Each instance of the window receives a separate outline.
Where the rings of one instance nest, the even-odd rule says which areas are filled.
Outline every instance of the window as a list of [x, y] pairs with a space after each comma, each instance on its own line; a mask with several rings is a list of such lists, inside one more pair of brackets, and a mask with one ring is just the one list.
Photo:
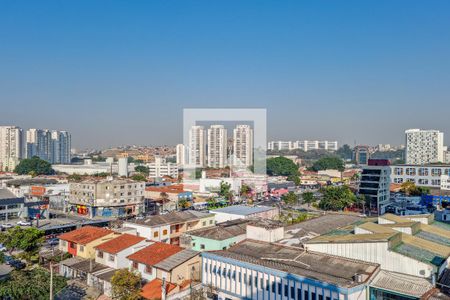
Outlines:
[[69, 246], [71, 249], [75, 249], [76, 248], [76, 244], [72, 242], [71, 243], [70, 241]]
[[132, 264], [132, 268], [134, 269], [138, 269], [138, 263], [137, 262], [133, 262]]
[[252, 285], [252, 276], [250, 275], [248, 275], [248, 283], [251, 287]]
[[309, 300], [309, 295], [308, 291], [304, 291], [304, 300]]
[[269, 291], [269, 281], [270, 280], [266, 279], [266, 288], [265, 286], [266, 291]]
[[213, 220], [209, 220], [209, 224], [213, 224]]
[[431, 175], [434, 177], [441, 176], [441, 172], [442, 173], [440, 168], [432, 168], [431, 171]]
[[97, 256], [97, 257], [102, 258], [103, 258], [103, 252], [102, 251], [98, 251]]
[[238, 277], [238, 282], [241, 283], [241, 273], [239, 270]]
[[428, 168], [419, 168], [418, 171], [419, 176], [427, 176], [429, 175]]
[[394, 167], [394, 175], [403, 175], [403, 168], [396, 167], [395, 169]]
[[282, 284], [280, 283], [278, 283], [278, 294], [281, 295], [282, 291]]
[[206, 226], [206, 221], [203, 221], [202, 224], [202, 226]]
[[323, 300], [323, 295], [318, 295], [318, 300]]
[[201, 244], [200, 247], [200, 249], [205, 249], [205, 245], [203, 244]]
[[290, 291], [291, 289], [290, 293], [290, 297], [293, 299], [295, 299], [295, 287], [293, 286], [291, 286]]
[[275, 293], [276, 291], [276, 286], [275, 282], [272, 282], [272, 293]]
[[167, 235], [168, 231], [169, 230], [165, 229], [163, 231], [163, 235]]
[[151, 275], [152, 273], [152, 266], [146, 265], [145, 270], [146, 273]]
[[316, 300], [316, 293], [314, 292], [311, 293], [311, 298], [312, 300]]
[[84, 252], [84, 246], [80, 245], [79, 250], [80, 252]]
[[195, 247], [196, 243], [194, 242], [193, 241], [192, 246]]
[[160, 235], [159, 234], [158, 232], [154, 232], [153, 237], [156, 238]]
[[109, 261], [114, 262], [115, 260], [115, 256], [110, 254], [109, 257]]
[[415, 176], [416, 174], [416, 169], [414, 168], [406, 168], [406, 175]]
[[287, 297], [288, 297], [289, 289], [288, 290], [288, 286], [286, 283], [284, 286], [284, 296]]
[[298, 288], [297, 291], [297, 300], [301, 300], [302, 295], [302, 291], [301, 288]]

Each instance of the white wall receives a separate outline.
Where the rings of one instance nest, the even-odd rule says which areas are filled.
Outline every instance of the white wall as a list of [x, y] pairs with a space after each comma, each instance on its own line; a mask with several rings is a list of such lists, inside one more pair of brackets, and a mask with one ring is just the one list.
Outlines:
[[[145, 226], [140, 224], [124, 222], [123, 227], [128, 227], [136, 229], [136, 235], [140, 236], [153, 241], [163, 242], [170, 243], [170, 225], [166, 225], [154, 227]], [[157, 238], [154, 235], [156, 231], [158, 234]], [[166, 234], [163, 233], [166, 232]]]
[[314, 244], [310, 242], [306, 246], [308, 250], [355, 259], [376, 263], [380, 264], [382, 269], [395, 272], [402, 273], [425, 278], [430, 278], [434, 268], [432, 266], [392, 251], [388, 249], [388, 242], [353, 243], [320, 243]]
[[249, 239], [258, 240], [268, 242], [275, 242], [280, 240], [284, 238], [284, 229], [283, 227], [272, 229], [267, 229], [260, 227], [249, 225], [247, 225], [246, 230], [246, 238]]

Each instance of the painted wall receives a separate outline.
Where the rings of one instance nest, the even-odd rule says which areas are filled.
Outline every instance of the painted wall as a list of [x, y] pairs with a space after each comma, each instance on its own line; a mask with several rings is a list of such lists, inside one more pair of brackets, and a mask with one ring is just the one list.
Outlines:
[[140, 242], [115, 254], [111, 254], [103, 251], [103, 256], [102, 258], [100, 254], [102, 251], [96, 250], [96, 254], [95, 259], [96, 262], [107, 266], [113, 268], [117, 269], [124, 268], [128, 268], [130, 263], [126, 257], [153, 243], [146, 240]]
[[[230, 246], [235, 244], [245, 239], [247, 235], [243, 234], [245, 235], [241, 235], [233, 237], [229, 239], [221, 240], [217, 240], [209, 239], [201, 237], [191, 236], [192, 240], [191, 245], [191, 249], [197, 251], [210, 251], [221, 250], [225, 248], [228, 249]], [[204, 249], [202, 249], [202, 245], [204, 245]]]

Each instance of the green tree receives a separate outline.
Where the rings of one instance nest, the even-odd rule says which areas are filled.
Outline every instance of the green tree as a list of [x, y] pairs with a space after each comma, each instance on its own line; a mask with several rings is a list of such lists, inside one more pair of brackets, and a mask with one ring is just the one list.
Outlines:
[[266, 166], [267, 170], [267, 174], [271, 176], [282, 176], [299, 175], [298, 169], [298, 165], [296, 164], [291, 160], [285, 157], [276, 157], [267, 159]]
[[348, 144], [345, 144], [337, 150], [336, 153], [338, 156], [345, 160], [351, 160], [353, 155], [353, 152], [351, 148]]
[[340, 158], [336, 156], [328, 156], [320, 159], [315, 162], [311, 168], [311, 169], [315, 171], [326, 170], [330, 169], [337, 170], [341, 172], [345, 171], [345, 166], [344, 161]]
[[354, 193], [350, 189], [348, 186], [331, 186], [322, 188], [321, 193], [322, 191], [322, 198], [319, 203], [319, 208], [325, 210], [329, 210], [336, 211], [343, 210], [344, 208], [349, 206], [356, 202], [356, 197]]
[[247, 184], [242, 184], [241, 187], [240, 192], [241, 196], [247, 197], [251, 192], [251, 190], [250, 186], [246, 185]]
[[141, 166], [136, 166], [135, 168], [135, 172], [142, 173], [146, 175], [147, 177], [149, 174], [149, 168], [146, 166], [139, 165]]
[[[9, 280], [0, 282], [0, 299], [35, 300], [40, 300], [49, 299], [50, 276], [49, 271], [40, 267], [37, 267], [30, 270], [13, 271]], [[64, 277], [54, 274], [53, 279], [53, 289], [55, 294], [61, 291], [66, 285], [66, 280]]]
[[313, 193], [311, 192], [304, 192], [302, 195], [303, 203], [304, 203], [308, 204], [308, 208], [309, 207], [311, 203], [315, 202], [316, 200]]
[[189, 201], [186, 199], [180, 199], [178, 202], [178, 207], [182, 209], [185, 209], [189, 207], [190, 205]]
[[16, 250], [22, 250], [26, 252], [31, 255], [36, 254], [44, 240], [44, 232], [36, 228], [32, 227], [26, 228], [22, 228], [17, 226], [0, 233], [0, 241], [11, 253]]
[[31, 174], [35, 176], [40, 175], [50, 175], [55, 173], [53, 169], [52, 168], [50, 163], [44, 160], [43, 160], [36, 156], [33, 157], [28, 159], [24, 159], [20, 161], [20, 162], [16, 167], [14, 171], [15, 172], [20, 175], [26, 175]]
[[290, 181], [294, 182], [295, 185], [298, 186], [301, 184], [301, 180], [299, 175], [289, 175], [287, 178], [288, 181]]
[[139, 181], [146, 182], [147, 180], [146, 176], [144, 174], [140, 173], [136, 174], [135, 174], [131, 176], [131, 179], [135, 181]]
[[298, 201], [298, 196], [293, 192], [289, 192], [282, 195], [281, 199], [287, 204], [292, 205], [297, 203]]
[[233, 194], [233, 193], [231, 190], [231, 184], [230, 184], [226, 182], [222, 181], [220, 184], [219, 196], [220, 196], [226, 199], [231, 200], [232, 200]]
[[135, 273], [127, 269], [120, 269], [116, 271], [111, 280], [113, 300], [137, 300], [142, 298], [140, 294], [141, 286], [141, 276], [139, 273]]

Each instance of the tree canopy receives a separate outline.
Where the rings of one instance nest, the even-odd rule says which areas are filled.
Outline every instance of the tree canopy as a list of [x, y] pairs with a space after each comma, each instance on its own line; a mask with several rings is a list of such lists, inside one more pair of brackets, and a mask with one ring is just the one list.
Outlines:
[[142, 173], [146, 175], [147, 177], [149, 174], [149, 168], [146, 166], [139, 165], [141, 166], [136, 166], [135, 168], [135, 172]]
[[348, 144], [345, 144], [337, 150], [336, 153], [338, 156], [345, 160], [351, 160], [353, 156], [353, 152], [351, 148]]
[[[49, 299], [50, 274], [47, 270], [39, 267], [28, 270], [12, 271], [10, 279], [0, 282], [0, 299], [35, 300], [40, 300]], [[53, 285], [54, 293], [56, 294], [66, 286], [66, 279], [63, 277], [58, 275], [54, 275], [53, 280]]]
[[356, 197], [354, 193], [353, 193], [348, 186], [328, 186], [330, 187], [325, 187], [321, 190], [322, 194], [322, 199], [320, 200], [319, 207], [324, 210], [331, 210], [336, 211], [343, 210], [344, 208], [349, 206], [356, 202]]
[[141, 173], [138, 173], [131, 176], [131, 178], [132, 180], [146, 182], [147, 180], [146, 176], [145, 175]]
[[36, 156], [33, 157], [28, 159], [24, 159], [20, 161], [20, 162], [16, 167], [14, 171], [15, 172], [20, 175], [26, 175], [30, 174], [35, 175], [50, 175], [55, 173], [53, 169], [52, 168], [50, 163], [44, 160], [43, 160]]
[[220, 184], [220, 189], [218, 194], [222, 197], [229, 200], [232, 199], [233, 193], [231, 190], [231, 184], [230, 184], [226, 182], [222, 181]]
[[282, 176], [299, 175], [297, 163], [296, 165], [292, 160], [285, 157], [276, 157], [267, 159], [266, 166], [267, 170], [267, 174], [271, 176]]
[[329, 156], [320, 159], [315, 162], [311, 168], [312, 170], [317, 171], [330, 169], [337, 170], [341, 172], [345, 170], [345, 166], [344, 161], [340, 158], [336, 156]]
[[281, 199], [287, 204], [292, 205], [292, 204], [296, 204], [298, 200], [298, 196], [293, 192], [289, 192], [282, 195]]
[[43, 241], [44, 232], [36, 228], [32, 227], [24, 228], [17, 226], [0, 233], [0, 241], [9, 251], [22, 250], [29, 253], [34, 253], [38, 251], [40, 246]]
[[407, 181], [401, 184], [401, 192], [404, 193], [409, 196], [420, 196], [423, 194], [429, 194], [430, 192], [430, 188], [426, 187], [416, 186], [415, 183]]
[[113, 299], [118, 300], [137, 300], [142, 298], [140, 294], [141, 286], [141, 276], [139, 273], [135, 273], [127, 269], [120, 269], [116, 271], [111, 280]]
[[309, 204], [308, 205], [308, 206], [312, 203], [316, 201], [316, 200], [314, 196], [313, 192], [304, 192], [302, 195], [303, 203]]

